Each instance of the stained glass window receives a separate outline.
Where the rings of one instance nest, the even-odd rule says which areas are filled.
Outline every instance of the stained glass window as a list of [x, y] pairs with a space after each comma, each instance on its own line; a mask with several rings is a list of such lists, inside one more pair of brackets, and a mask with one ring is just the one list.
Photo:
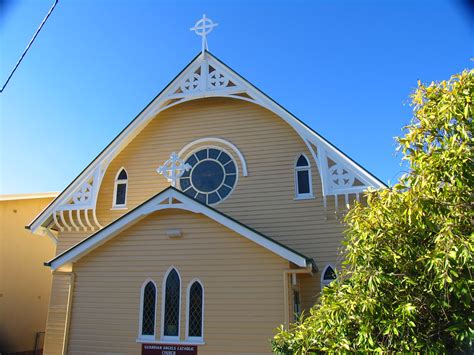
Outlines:
[[152, 281], [148, 282], [143, 291], [142, 319], [142, 326], [141, 335], [155, 335], [155, 318], [156, 296], [156, 288]]
[[127, 175], [127, 171], [126, 173], [125, 169], [122, 169], [119, 174], [117, 180], [127, 180], [128, 176]]
[[122, 183], [118, 183], [117, 185], [116, 192], [116, 205], [125, 205], [126, 192], [127, 184]]
[[200, 283], [196, 281], [192, 285], [189, 292], [189, 301], [188, 329], [188, 337], [202, 337], [203, 305], [203, 291], [202, 287]]
[[311, 167], [307, 158], [302, 154], [298, 158], [296, 162], [295, 169], [295, 192], [297, 198], [309, 198], [313, 197], [312, 195], [311, 178]]
[[309, 162], [308, 161], [304, 155], [300, 155], [297, 161], [297, 162], [296, 166], [299, 167], [307, 167], [309, 166]]
[[163, 332], [164, 336], [179, 336], [179, 325], [180, 303], [180, 279], [178, 274], [176, 270], [172, 269], [169, 273], [166, 280], [165, 291], [164, 321], [164, 325]]
[[205, 204], [214, 204], [223, 200], [231, 193], [237, 182], [237, 167], [231, 156], [222, 150], [213, 148], [199, 150], [186, 159], [186, 163], [192, 167], [189, 171], [185, 172], [180, 179], [180, 186], [182, 191], [189, 196]]
[[117, 207], [122, 207], [126, 205], [126, 195], [127, 191], [128, 177], [127, 173], [125, 169], [121, 169], [117, 176], [115, 183], [115, 187], [114, 206]]
[[329, 265], [327, 265], [323, 271], [322, 276], [321, 285], [322, 289], [327, 286], [333, 281], [337, 278], [337, 276], [334, 269]]
[[309, 178], [309, 171], [307, 170], [300, 170], [302, 171], [297, 171], [297, 175], [298, 193], [299, 195], [303, 194], [307, 194], [310, 193]]

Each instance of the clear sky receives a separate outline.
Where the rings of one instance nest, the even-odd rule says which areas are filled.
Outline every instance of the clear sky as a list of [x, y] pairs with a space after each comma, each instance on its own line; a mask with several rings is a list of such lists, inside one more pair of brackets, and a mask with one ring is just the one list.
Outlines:
[[[401, 127], [410, 121], [411, 113], [408, 97], [419, 79], [425, 82], [447, 79], [451, 75], [473, 65], [469, 58], [474, 57], [473, 18], [466, 1], [367, 1], [312, 0], [304, 1], [244, 1], [60, 0], [56, 8], [0, 99], [0, 193], [16, 193], [62, 191], [82, 170], [200, 50], [200, 38], [188, 30], [204, 13], [220, 24], [209, 37], [210, 51], [385, 182], [394, 183], [402, 170], [393, 137], [401, 134]], [[3, 82], [54, 0], [0, 0], [0, 78]]]

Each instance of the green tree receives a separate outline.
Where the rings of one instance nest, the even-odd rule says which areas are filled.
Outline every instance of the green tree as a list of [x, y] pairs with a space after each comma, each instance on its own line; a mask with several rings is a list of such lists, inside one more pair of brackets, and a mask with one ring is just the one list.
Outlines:
[[473, 226], [474, 167], [473, 160], [473, 126], [474, 70], [467, 70], [447, 81], [426, 86], [420, 83], [412, 96], [414, 115], [412, 122], [405, 129], [405, 136], [398, 138], [399, 148], [410, 169], [394, 187], [366, 193], [366, 204], [355, 204], [346, 217], [345, 255], [346, 261], [335, 282], [325, 289], [319, 303], [313, 307], [308, 316], [286, 330], [282, 326], [272, 341], [274, 351], [278, 353], [304, 354], [316, 352], [375, 351], [413, 351], [446, 352], [466, 350], [474, 338], [473, 291], [473, 253], [474, 249]]

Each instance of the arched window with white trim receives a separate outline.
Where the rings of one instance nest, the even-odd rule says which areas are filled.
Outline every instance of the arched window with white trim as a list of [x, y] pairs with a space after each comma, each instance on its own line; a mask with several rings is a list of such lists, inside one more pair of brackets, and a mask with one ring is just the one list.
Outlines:
[[337, 278], [334, 268], [330, 265], [326, 265], [326, 266], [323, 270], [321, 277], [321, 288], [322, 290], [326, 287], [333, 281]]
[[199, 280], [194, 280], [190, 282], [187, 291], [187, 323], [186, 328], [187, 332], [186, 335], [187, 339], [192, 340], [203, 340], [203, 319], [204, 301], [204, 297], [203, 286]]
[[309, 159], [303, 154], [300, 154], [297, 159], [295, 165], [295, 195], [297, 199], [313, 198], [312, 188], [311, 167]]
[[170, 268], [167, 273], [164, 279], [163, 291], [162, 334], [162, 339], [175, 340], [179, 340], [180, 326], [180, 304], [181, 282], [179, 274], [175, 268]]
[[125, 169], [121, 168], [116, 176], [114, 188], [114, 192], [113, 207], [116, 208], [124, 208], [126, 205], [127, 194], [128, 180], [128, 175]]
[[156, 304], [156, 286], [154, 282], [150, 280], [142, 286], [141, 299], [140, 326], [140, 336], [146, 338], [155, 338], [155, 326]]

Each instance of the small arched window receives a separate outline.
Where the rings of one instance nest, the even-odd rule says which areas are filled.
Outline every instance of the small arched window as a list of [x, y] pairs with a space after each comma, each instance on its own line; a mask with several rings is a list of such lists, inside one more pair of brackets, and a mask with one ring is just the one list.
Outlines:
[[189, 339], [198, 340], [196, 339], [203, 340], [203, 303], [204, 299], [203, 290], [202, 284], [197, 280], [189, 284], [187, 295], [187, 338]]
[[179, 339], [180, 317], [180, 301], [181, 281], [178, 273], [173, 267], [168, 273], [167, 277], [165, 277], [163, 311], [163, 319], [162, 334], [164, 339], [170, 339], [174, 340]]
[[127, 189], [128, 181], [128, 176], [126, 171], [123, 167], [116, 175], [114, 191], [114, 196], [113, 207], [122, 208], [126, 206]]
[[141, 307], [140, 328], [140, 335], [144, 337], [150, 337], [154, 338], [155, 334], [155, 324], [156, 302], [156, 286], [152, 281], [148, 281], [142, 289], [142, 303]]
[[324, 289], [324, 287], [328, 286], [330, 283], [336, 279], [336, 274], [334, 269], [331, 265], [327, 265], [323, 270], [321, 280], [321, 289]]
[[297, 199], [313, 198], [312, 190], [311, 171], [311, 166], [307, 158], [304, 154], [300, 154], [296, 161], [295, 168], [295, 194]]

